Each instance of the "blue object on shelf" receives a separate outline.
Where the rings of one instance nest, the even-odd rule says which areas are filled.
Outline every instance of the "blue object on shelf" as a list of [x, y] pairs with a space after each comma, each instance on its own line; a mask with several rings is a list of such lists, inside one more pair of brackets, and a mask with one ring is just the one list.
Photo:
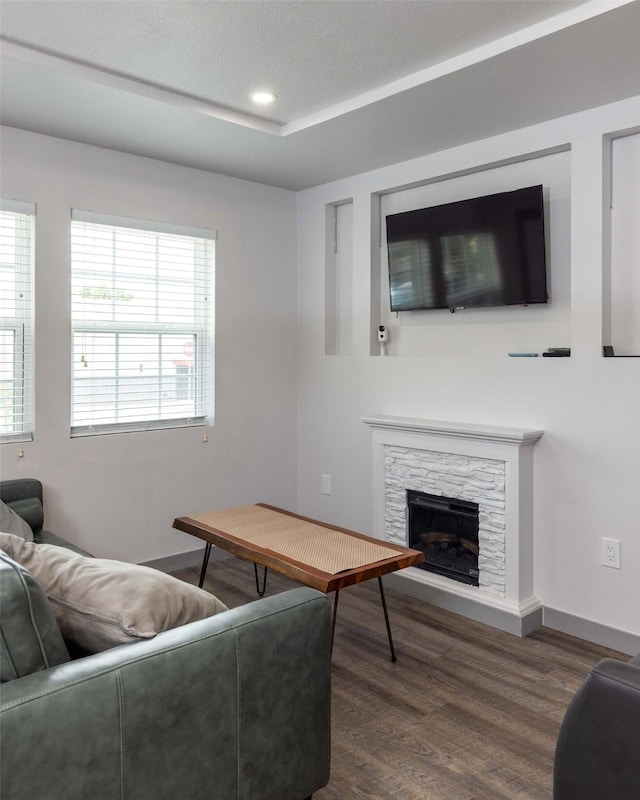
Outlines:
[[512, 352], [508, 353], [509, 357], [538, 357], [539, 354], [534, 352]]

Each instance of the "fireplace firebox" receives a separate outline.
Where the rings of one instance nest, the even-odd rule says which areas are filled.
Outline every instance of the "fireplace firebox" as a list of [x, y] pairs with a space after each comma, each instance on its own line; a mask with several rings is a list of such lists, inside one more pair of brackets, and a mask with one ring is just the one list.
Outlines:
[[478, 552], [479, 504], [468, 501], [428, 494], [408, 489], [407, 493], [408, 523], [408, 543], [411, 548], [421, 550], [425, 556], [425, 562], [419, 566], [424, 569], [470, 585], [479, 586]]

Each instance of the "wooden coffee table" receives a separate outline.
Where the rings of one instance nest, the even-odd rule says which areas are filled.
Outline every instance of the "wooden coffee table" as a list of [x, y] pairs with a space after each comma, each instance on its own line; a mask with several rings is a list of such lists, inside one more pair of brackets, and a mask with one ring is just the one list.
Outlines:
[[[382, 580], [383, 575], [420, 563], [425, 560], [422, 552], [378, 540], [350, 530], [331, 525], [265, 504], [261, 503], [174, 519], [173, 527], [205, 541], [206, 545], [199, 583], [202, 588], [206, 572], [212, 544], [254, 564], [257, 591], [260, 596], [264, 594], [268, 568], [325, 593], [335, 592], [333, 623], [334, 631], [340, 589], [377, 577], [388, 636], [392, 661], [396, 660]], [[262, 587], [258, 579], [257, 564], [264, 567]]]

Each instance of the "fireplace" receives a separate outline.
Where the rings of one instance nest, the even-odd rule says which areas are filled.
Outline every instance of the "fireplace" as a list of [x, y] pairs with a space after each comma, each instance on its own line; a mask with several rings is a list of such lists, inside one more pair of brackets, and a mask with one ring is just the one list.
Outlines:
[[479, 504], [464, 500], [445, 497], [407, 489], [407, 519], [409, 547], [420, 550], [425, 554], [425, 562], [420, 566], [426, 570], [474, 586], [479, 586], [478, 554], [479, 550]]
[[428, 493], [440, 499], [453, 498], [478, 505], [478, 585], [470, 585], [418, 567], [411, 567], [388, 577], [388, 584], [397, 590], [519, 635], [525, 635], [541, 624], [542, 606], [533, 591], [533, 447], [543, 434], [542, 430], [382, 415], [362, 419], [372, 430], [373, 534], [388, 542], [408, 546], [407, 490]]

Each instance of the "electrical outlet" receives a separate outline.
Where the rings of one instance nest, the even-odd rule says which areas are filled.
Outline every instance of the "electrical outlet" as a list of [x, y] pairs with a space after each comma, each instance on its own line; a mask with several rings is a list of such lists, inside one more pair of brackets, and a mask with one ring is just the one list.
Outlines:
[[331, 476], [326, 474], [321, 474], [321, 490], [322, 494], [327, 495], [331, 495]]
[[601, 554], [601, 561], [604, 566], [619, 569], [621, 568], [620, 549], [620, 541], [616, 539], [606, 538], [601, 538], [601, 545], [602, 549]]

